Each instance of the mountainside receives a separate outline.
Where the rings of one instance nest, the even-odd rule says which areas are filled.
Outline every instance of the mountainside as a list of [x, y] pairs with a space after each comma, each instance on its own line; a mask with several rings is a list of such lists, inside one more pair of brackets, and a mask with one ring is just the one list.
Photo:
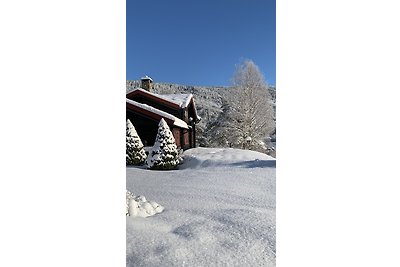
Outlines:
[[[196, 129], [197, 137], [197, 142], [199, 146], [206, 147], [214, 146], [211, 141], [212, 136], [207, 132], [217, 120], [222, 111], [222, 105], [224, 100], [230, 92], [230, 87], [210, 87], [200, 86], [182, 85], [170, 83], [154, 83], [154, 87], [153, 92], [160, 94], [178, 94], [180, 93], [193, 94], [195, 99], [198, 115], [202, 118]], [[140, 80], [127, 80], [126, 84], [127, 88], [127, 93], [140, 86]], [[275, 111], [276, 91], [275, 86], [270, 86], [269, 89], [274, 106]], [[275, 147], [271, 151], [271, 147], [276, 146], [269, 142], [268, 146], [270, 148], [267, 152], [275, 157]], [[272, 137], [273, 142], [275, 138], [275, 134]], [[269, 139], [266, 135], [267, 141]]]

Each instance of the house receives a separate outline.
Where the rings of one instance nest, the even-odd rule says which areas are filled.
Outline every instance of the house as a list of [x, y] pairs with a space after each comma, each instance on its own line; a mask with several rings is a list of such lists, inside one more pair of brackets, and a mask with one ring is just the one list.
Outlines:
[[159, 121], [163, 118], [168, 124], [175, 139], [178, 149], [186, 149], [196, 147], [196, 130], [195, 125], [200, 121], [200, 117], [198, 116], [193, 96], [192, 94], [170, 94], [162, 95], [151, 92], [154, 89], [153, 80], [147, 75], [141, 79], [141, 88], [137, 88], [126, 94], [126, 118], [132, 122], [142, 141], [145, 146], [153, 146], [157, 134]]

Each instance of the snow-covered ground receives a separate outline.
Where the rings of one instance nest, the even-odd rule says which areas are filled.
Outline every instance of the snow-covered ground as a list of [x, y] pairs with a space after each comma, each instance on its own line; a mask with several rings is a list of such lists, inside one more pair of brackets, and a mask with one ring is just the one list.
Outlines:
[[178, 170], [168, 171], [153, 171], [136, 167], [127, 167], [127, 189], [136, 195], [143, 195], [147, 198], [157, 202], [165, 208], [163, 212], [147, 218], [135, 217], [127, 217], [127, 266], [275, 266], [276, 239], [275, 234], [275, 159], [265, 154], [246, 150], [209, 148], [196, 148], [185, 151], [184, 156], [185, 161]]

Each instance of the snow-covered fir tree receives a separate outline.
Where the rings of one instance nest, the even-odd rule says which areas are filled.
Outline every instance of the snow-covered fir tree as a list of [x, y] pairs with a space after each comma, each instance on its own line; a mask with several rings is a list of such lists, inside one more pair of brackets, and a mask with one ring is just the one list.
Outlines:
[[126, 164], [129, 165], [139, 165], [145, 162], [146, 158], [146, 155], [143, 144], [134, 127], [130, 120], [128, 118], [126, 125]]
[[174, 137], [167, 124], [164, 119], [160, 120], [157, 136], [153, 147], [148, 156], [146, 161], [146, 165], [151, 169], [165, 170], [174, 169], [177, 167], [180, 162], [179, 152], [178, 152]]

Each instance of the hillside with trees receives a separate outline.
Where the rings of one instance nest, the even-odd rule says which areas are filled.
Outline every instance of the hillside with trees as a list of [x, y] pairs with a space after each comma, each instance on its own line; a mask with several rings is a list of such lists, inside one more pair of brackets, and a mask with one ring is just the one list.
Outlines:
[[[193, 94], [199, 115], [202, 119], [196, 127], [197, 141], [198, 146], [205, 147], [230, 147], [250, 149], [268, 154], [275, 157], [276, 128], [275, 125], [276, 90], [275, 86], [270, 86], [266, 84], [256, 65], [251, 61], [244, 61], [238, 68], [234, 76], [232, 86], [228, 87], [181, 85], [172, 83], [160, 82], [155, 82], [153, 92], [160, 94]], [[140, 80], [127, 80], [126, 84], [127, 88], [127, 93], [140, 86]], [[250, 87], [256, 89], [252, 91], [246, 90]]]

